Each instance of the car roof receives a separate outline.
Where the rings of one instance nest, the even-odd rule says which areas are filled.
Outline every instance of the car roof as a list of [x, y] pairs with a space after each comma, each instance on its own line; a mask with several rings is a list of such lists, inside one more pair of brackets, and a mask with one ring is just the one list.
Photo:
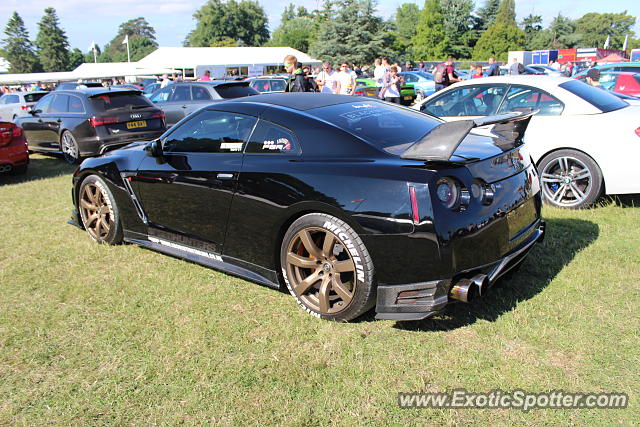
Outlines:
[[175, 82], [172, 84], [179, 84], [200, 85], [216, 86], [221, 85], [245, 85], [249, 83], [247, 81], [233, 80], [214, 80], [210, 81], [187, 81]]
[[238, 102], [275, 105], [292, 109], [302, 111], [334, 105], [358, 102], [372, 101], [372, 98], [366, 98], [343, 95], [316, 93], [271, 93], [239, 98], [234, 99], [234, 102]]
[[493, 76], [476, 79], [468, 80], [461, 82], [455, 83], [455, 87], [459, 87], [471, 85], [484, 84], [522, 84], [534, 86], [549, 90], [558, 86], [561, 84], [572, 80], [571, 78], [560, 76], [549, 76], [527, 75], [507, 75], [503, 76]]
[[95, 87], [89, 88], [81, 88], [73, 90], [70, 89], [64, 90], [55, 91], [56, 94], [60, 94], [64, 93], [71, 94], [84, 94], [90, 97], [112, 93], [141, 93], [141, 91], [137, 89], [125, 88], [117, 88], [103, 87], [99, 88]]

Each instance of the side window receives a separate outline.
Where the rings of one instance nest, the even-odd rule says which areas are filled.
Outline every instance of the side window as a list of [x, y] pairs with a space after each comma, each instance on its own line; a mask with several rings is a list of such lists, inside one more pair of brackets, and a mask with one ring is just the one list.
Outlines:
[[418, 77], [412, 74], [405, 74], [403, 76], [406, 84], [407, 83], [414, 83], [418, 81]]
[[190, 86], [186, 85], [173, 85], [173, 90], [172, 94], [169, 99], [169, 101], [174, 102], [190, 101], [191, 99]]
[[285, 91], [286, 87], [286, 81], [283, 79], [275, 79], [271, 80], [271, 91], [278, 92]]
[[483, 85], [479, 86], [468, 86], [453, 90], [427, 103], [423, 104], [421, 111], [439, 117], [484, 116], [494, 114], [506, 90], [506, 86], [494, 86]]
[[81, 99], [75, 96], [70, 96], [69, 99], [69, 112], [72, 113], [84, 113], [85, 111], [83, 104]]
[[203, 101], [210, 100], [212, 99], [210, 94], [206, 88], [201, 86], [194, 85], [191, 89], [192, 91], [192, 96], [194, 101]]
[[68, 112], [68, 108], [69, 96], [65, 95], [56, 95], [52, 104], [50, 108], [49, 113], [63, 113]]
[[172, 84], [162, 89], [153, 95], [150, 99], [152, 102], [156, 103], [160, 103], [167, 102], [171, 93], [171, 89]]
[[235, 113], [216, 111], [203, 111], [184, 122], [165, 138], [163, 149], [168, 152], [217, 153], [224, 153], [241, 152], [253, 129], [257, 118]]
[[253, 133], [244, 153], [259, 154], [281, 154], [294, 155], [300, 153], [300, 148], [296, 138], [292, 132], [285, 128], [267, 121], [260, 120]]
[[270, 90], [269, 87], [269, 82], [266, 80], [255, 80], [251, 82], [250, 86], [260, 92], [265, 92]]
[[19, 96], [17, 95], [6, 95], [6, 99], [5, 103], [7, 104], [18, 103], [20, 102]]
[[556, 98], [542, 91], [529, 87], [511, 87], [498, 113], [501, 114], [522, 109], [529, 108], [534, 110], [539, 109], [538, 115], [560, 115], [564, 109], [564, 105]]
[[49, 110], [50, 105], [55, 95], [51, 94], [44, 97], [34, 106], [33, 110], [40, 110], [42, 114], [43, 113], [47, 113]]
[[0, 105], [3, 105], [7, 103], [7, 98], [8, 100], [9, 95], [5, 94], [5, 95], [0, 96]]

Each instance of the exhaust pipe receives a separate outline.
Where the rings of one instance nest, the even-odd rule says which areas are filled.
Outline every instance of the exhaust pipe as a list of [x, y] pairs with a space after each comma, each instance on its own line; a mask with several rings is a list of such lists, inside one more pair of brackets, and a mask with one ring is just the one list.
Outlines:
[[461, 279], [450, 289], [450, 298], [467, 303], [472, 301], [478, 296], [482, 296], [487, 293], [489, 286], [489, 277], [483, 274], [474, 275], [471, 279], [465, 278]]
[[487, 275], [482, 274], [478, 274], [470, 279], [472, 283], [476, 286], [479, 294], [479, 296], [483, 296], [487, 293], [489, 286], [489, 280]]
[[461, 301], [466, 303], [472, 301], [476, 296], [478, 288], [471, 280], [464, 278], [456, 283], [450, 290], [450, 297], [456, 300]]

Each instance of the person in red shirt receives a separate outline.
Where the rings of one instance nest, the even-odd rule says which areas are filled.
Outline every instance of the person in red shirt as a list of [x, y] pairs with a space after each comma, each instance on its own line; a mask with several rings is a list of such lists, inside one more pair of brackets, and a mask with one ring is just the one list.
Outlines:
[[455, 71], [454, 64], [454, 60], [452, 57], [448, 57], [446, 63], [446, 68], [444, 74], [444, 78], [443, 87], [447, 87], [453, 84], [462, 80]]
[[476, 79], [474, 78], [479, 78], [484, 77], [483, 72], [482, 66], [478, 64], [478, 65], [475, 66], [475, 70], [473, 73], [471, 78]]

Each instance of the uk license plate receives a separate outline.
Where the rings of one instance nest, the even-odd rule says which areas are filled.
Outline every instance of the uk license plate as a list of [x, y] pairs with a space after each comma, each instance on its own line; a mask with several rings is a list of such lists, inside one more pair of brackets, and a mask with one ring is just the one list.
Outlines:
[[127, 128], [130, 129], [142, 128], [147, 126], [147, 124], [146, 120], [143, 120], [139, 121], [127, 122]]

